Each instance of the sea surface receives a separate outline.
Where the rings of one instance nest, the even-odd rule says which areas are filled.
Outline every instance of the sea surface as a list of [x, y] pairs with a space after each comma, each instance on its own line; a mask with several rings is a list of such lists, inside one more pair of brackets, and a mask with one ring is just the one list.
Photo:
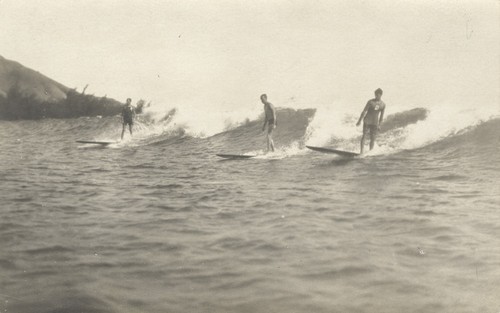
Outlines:
[[[263, 121], [250, 119], [216, 134], [192, 134], [171, 116], [161, 119], [138, 119], [133, 137], [107, 147], [79, 144], [75, 140], [118, 140], [121, 130], [120, 117], [0, 122], [0, 312], [20, 313], [141, 312], [274, 312], [278, 313], [307, 312], [408, 312], [499, 313], [500, 305], [500, 117], [494, 116], [450, 126], [424, 109], [401, 111], [388, 117], [376, 148], [365, 156], [348, 159], [307, 150], [306, 144], [358, 151], [360, 128], [354, 128], [355, 117], [344, 119], [345, 125], [330, 132], [319, 126], [315, 110], [280, 109], [275, 137], [278, 152], [264, 155], [265, 139], [260, 130]], [[215, 153], [257, 153], [258, 157], [245, 160], [223, 160]]]

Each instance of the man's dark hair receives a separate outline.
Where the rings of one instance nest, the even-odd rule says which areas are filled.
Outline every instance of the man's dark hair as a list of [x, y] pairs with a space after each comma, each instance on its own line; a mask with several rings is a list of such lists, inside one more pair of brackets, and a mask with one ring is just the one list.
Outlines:
[[379, 94], [382, 95], [383, 94], [383, 90], [379, 88], [375, 90], [375, 94]]

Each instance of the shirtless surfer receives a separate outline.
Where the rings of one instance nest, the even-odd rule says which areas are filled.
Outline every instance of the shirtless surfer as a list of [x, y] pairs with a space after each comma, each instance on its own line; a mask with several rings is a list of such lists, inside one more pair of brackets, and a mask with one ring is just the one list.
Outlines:
[[126, 127], [128, 124], [131, 137], [132, 135], [132, 129], [134, 117], [135, 113], [133, 108], [131, 105], [131, 98], [127, 98], [126, 103], [123, 108], [122, 113], [122, 120], [123, 118], [122, 124], [122, 128], [121, 139], [123, 140], [124, 135]]
[[377, 133], [380, 129], [380, 125], [383, 120], [385, 108], [385, 103], [381, 99], [383, 93], [382, 89], [378, 88], [375, 92], [375, 98], [368, 101], [356, 125], [359, 126], [363, 119], [363, 133], [360, 144], [361, 146], [360, 153], [363, 154], [365, 141], [365, 137], [370, 133], [370, 150], [372, 150], [374, 146]]
[[274, 130], [277, 125], [276, 112], [274, 107], [271, 103], [267, 101], [267, 96], [266, 94], [262, 94], [260, 98], [261, 98], [261, 100], [264, 105], [265, 118], [264, 124], [261, 131], [265, 131], [267, 124], [267, 152], [271, 151], [274, 152], [275, 150], [274, 143], [272, 137], [273, 130]]

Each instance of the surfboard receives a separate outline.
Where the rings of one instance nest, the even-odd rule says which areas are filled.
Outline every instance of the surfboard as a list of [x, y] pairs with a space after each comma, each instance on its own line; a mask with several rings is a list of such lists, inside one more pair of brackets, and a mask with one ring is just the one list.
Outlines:
[[97, 141], [90, 141], [80, 140], [75, 141], [79, 143], [90, 144], [107, 145], [113, 144], [118, 142], [113, 142]]
[[247, 159], [252, 158], [257, 156], [255, 155], [244, 155], [226, 154], [216, 154], [217, 156], [228, 159]]
[[355, 157], [361, 155], [358, 153], [350, 152], [346, 151], [328, 148], [319, 147], [307, 146], [306, 147], [308, 148], [315, 151], [325, 153], [335, 154], [346, 157]]

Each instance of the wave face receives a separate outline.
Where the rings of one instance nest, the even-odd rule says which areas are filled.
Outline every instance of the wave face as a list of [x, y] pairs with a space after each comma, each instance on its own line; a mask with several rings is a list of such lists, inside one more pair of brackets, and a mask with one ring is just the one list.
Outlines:
[[[278, 109], [277, 116], [278, 125], [273, 134], [273, 137], [278, 149], [289, 147], [297, 143], [303, 144], [304, 136], [310, 122], [313, 118], [316, 110], [312, 109], [297, 110], [289, 109]], [[265, 133], [262, 132], [263, 120], [262, 119], [246, 122], [245, 124], [228, 131], [218, 134], [208, 138], [209, 143], [215, 148], [220, 149], [244, 151], [254, 151], [258, 147], [263, 146]]]
[[[456, 114], [448, 120], [443, 120], [440, 112], [435, 113], [423, 108], [415, 108], [388, 115], [382, 124], [375, 148], [369, 155], [393, 154], [404, 151], [443, 145], [444, 150], [461, 145], [471, 145], [476, 142], [487, 142], [483, 149], [488, 149], [498, 141], [494, 133], [498, 120], [487, 114], [472, 114], [467, 111]], [[153, 114], [147, 113], [138, 117], [134, 127], [134, 139], [128, 138], [122, 144], [135, 146], [150, 145], [177, 144], [192, 140], [204, 143], [209, 150], [233, 153], [263, 153], [265, 146], [265, 134], [262, 130], [263, 116], [252, 119], [240, 117], [240, 121], [234, 122], [223, 121], [214, 123], [227, 129], [219, 133], [210, 123], [210, 130], [205, 132], [198, 120], [190, 122], [197, 125], [194, 128], [176, 108], [169, 111]], [[355, 125], [358, 116], [350, 114], [329, 117], [320, 116], [317, 109], [297, 109], [281, 108], [277, 110], [278, 124], [273, 136], [277, 149], [289, 156], [304, 153], [305, 145], [324, 146], [350, 151], [358, 151], [362, 128]], [[121, 119], [118, 115], [111, 117], [83, 117], [78, 119], [53, 123], [71, 125], [71, 131], [78, 131], [83, 138], [101, 141], [117, 141], [121, 131]]]
[[433, 154], [444, 157], [450, 160], [458, 160], [464, 166], [473, 166], [468, 170], [487, 171], [486, 175], [490, 175], [495, 172], [500, 168], [500, 158], [498, 157], [500, 152], [500, 118], [496, 118], [461, 130], [455, 134], [442, 139], [420, 149], [418, 152], [425, 154]]

